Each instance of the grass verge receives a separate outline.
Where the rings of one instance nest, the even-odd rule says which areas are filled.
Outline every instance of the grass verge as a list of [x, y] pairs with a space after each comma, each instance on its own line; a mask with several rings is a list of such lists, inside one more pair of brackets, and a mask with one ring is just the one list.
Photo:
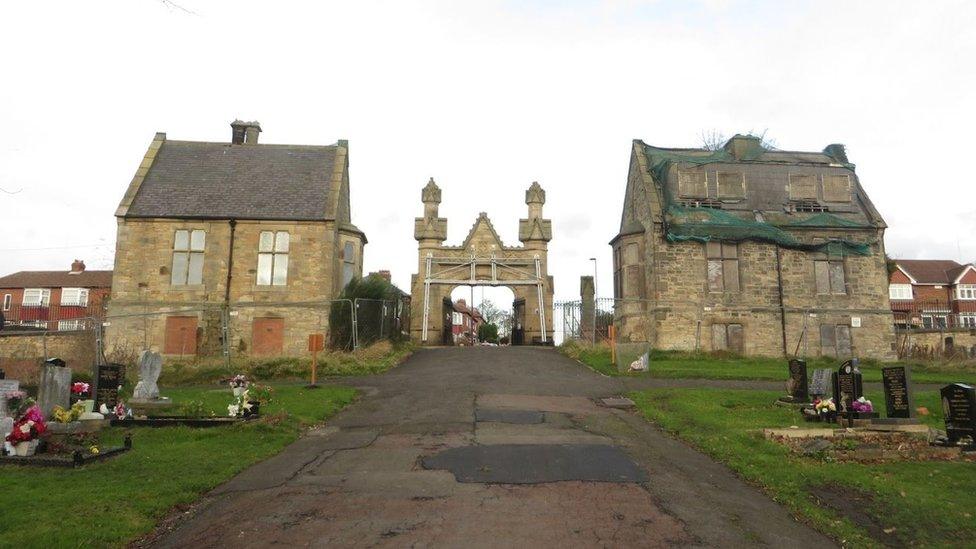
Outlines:
[[[773, 405], [779, 392], [711, 389], [653, 389], [630, 394], [646, 418], [730, 467], [746, 480], [761, 487], [774, 499], [790, 508], [794, 514], [848, 546], [964, 545], [972, 543], [971, 533], [976, 526], [976, 464], [965, 462], [892, 462], [873, 465], [829, 462], [791, 455], [785, 447], [763, 438], [756, 430], [771, 427], [787, 427], [801, 421], [797, 411]], [[825, 493], [833, 494], [828, 501], [844, 498], [857, 503], [860, 512], [855, 520], [820, 504]], [[934, 411], [941, 409], [936, 391], [920, 391], [917, 395], [917, 403]], [[938, 412], [923, 418], [928, 424], [941, 425], [942, 419]], [[880, 394], [867, 394], [875, 403], [884, 402]]]
[[[175, 507], [186, 505], [249, 466], [273, 455], [298, 438], [306, 426], [323, 421], [354, 400], [356, 390], [344, 387], [325, 387], [308, 391], [301, 384], [273, 384], [275, 401], [262, 408], [262, 420], [234, 426], [202, 429], [182, 428], [132, 428], [133, 450], [116, 458], [75, 469], [50, 469], [0, 465], [0, 482], [4, 497], [0, 499], [0, 546], [40, 547], [121, 546], [149, 531]], [[232, 396], [228, 388], [208, 388], [171, 388], [165, 392], [177, 402], [199, 401], [219, 415], [224, 415]], [[102, 431], [102, 446], [120, 445], [125, 431], [119, 427]]]
[[[787, 377], [786, 359], [780, 358], [720, 356], [705, 354], [652, 350], [650, 354], [650, 368], [648, 373], [637, 373], [619, 372], [611, 361], [611, 351], [607, 345], [592, 345], [569, 341], [558, 347], [560, 352], [587, 365], [597, 372], [611, 376], [645, 376], [661, 378], [694, 379], [757, 380], [785, 381]], [[907, 364], [911, 366], [914, 383], [951, 383], [955, 382], [976, 383], [976, 366], [972, 363], [931, 363], [908, 362], [895, 364]], [[890, 364], [869, 360], [860, 362], [864, 381], [881, 382], [881, 368]], [[807, 358], [808, 372], [812, 373], [813, 368], [837, 368], [841, 361], [828, 357]]]

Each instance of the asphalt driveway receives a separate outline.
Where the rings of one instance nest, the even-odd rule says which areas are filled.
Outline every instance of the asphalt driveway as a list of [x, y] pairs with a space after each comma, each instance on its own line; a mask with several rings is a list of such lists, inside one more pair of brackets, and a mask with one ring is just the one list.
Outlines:
[[365, 393], [362, 399], [273, 458], [250, 468], [203, 499], [197, 506], [166, 522], [150, 543], [163, 547], [262, 547], [274, 544], [306, 546], [426, 546], [433, 547], [568, 546], [757, 546], [834, 545], [830, 540], [792, 518], [783, 508], [740, 480], [725, 467], [664, 434], [632, 412], [599, 406], [596, 399], [625, 392], [627, 380], [603, 377], [550, 349], [525, 347], [424, 349], [387, 374], [350, 381]]

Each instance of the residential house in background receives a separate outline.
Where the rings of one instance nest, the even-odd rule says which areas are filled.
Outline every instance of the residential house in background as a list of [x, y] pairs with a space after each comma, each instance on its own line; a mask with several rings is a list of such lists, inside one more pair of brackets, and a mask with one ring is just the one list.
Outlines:
[[452, 325], [452, 329], [453, 339], [455, 344], [475, 344], [478, 340], [478, 329], [485, 321], [484, 317], [476, 307], [470, 307], [463, 298], [453, 302]]
[[170, 356], [211, 355], [233, 348], [235, 355], [297, 354], [306, 351], [308, 335], [327, 330], [330, 302], [352, 278], [361, 276], [365, 235], [352, 223], [350, 209], [349, 146], [345, 140], [329, 146], [259, 144], [259, 123], [234, 121], [229, 143], [169, 140], [164, 132], [155, 135], [117, 210], [118, 234], [107, 346], [136, 348], [153, 347]]
[[113, 273], [109, 270], [87, 270], [84, 262], [76, 259], [72, 263], [69, 271], [23, 271], [0, 277], [0, 305], [6, 324], [5, 331], [32, 329], [67, 331], [90, 328], [93, 320], [104, 316], [104, 304], [110, 293]]
[[615, 313], [620, 341], [647, 342], [660, 349], [724, 351], [747, 355], [864, 357], [893, 358], [895, 339], [887, 288], [887, 275], [883, 237], [886, 224], [870, 200], [842, 146], [830, 145], [820, 152], [783, 151], [765, 147], [759, 138], [738, 134], [717, 150], [656, 147], [634, 140], [619, 233], [610, 243], [613, 249]]
[[976, 328], [976, 267], [972, 264], [961, 264], [951, 260], [895, 260], [895, 267], [890, 276], [889, 294], [896, 327], [903, 329], [943, 330]]

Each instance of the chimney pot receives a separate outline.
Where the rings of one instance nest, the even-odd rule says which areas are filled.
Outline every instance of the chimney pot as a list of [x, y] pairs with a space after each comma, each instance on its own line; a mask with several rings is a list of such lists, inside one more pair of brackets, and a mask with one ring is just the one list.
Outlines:
[[258, 135], [262, 130], [259, 122], [255, 121], [246, 122], [238, 119], [231, 123], [232, 131], [232, 139], [231, 143], [239, 145], [244, 144], [258, 144]]
[[76, 259], [71, 263], [71, 269], [70, 274], [78, 274], [85, 271], [86, 266], [84, 262], [80, 260]]

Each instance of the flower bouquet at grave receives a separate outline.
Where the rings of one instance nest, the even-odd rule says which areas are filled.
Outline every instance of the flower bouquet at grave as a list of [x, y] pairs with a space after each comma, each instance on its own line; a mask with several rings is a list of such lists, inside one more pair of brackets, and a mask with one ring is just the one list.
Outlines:
[[873, 404], [863, 396], [853, 402], [852, 407], [853, 411], [857, 412], [868, 413], [873, 412]]
[[94, 401], [89, 399], [91, 388], [91, 384], [84, 382], [74, 382], [71, 387], [71, 392], [72, 400], [83, 403], [84, 408], [83, 413], [87, 412], [91, 412], [94, 405]]
[[65, 424], [78, 421], [80, 417], [85, 411], [85, 406], [82, 401], [77, 401], [67, 410], [66, 410], [59, 406], [54, 407], [51, 414], [52, 418], [55, 422]]
[[6, 401], [7, 411], [10, 416], [16, 418], [24, 414], [27, 410], [29, 408], [34, 405], [34, 400], [28, 397], [26, 392], [21, 390], [15, 390], [13, 391], [9, 391], [4, 394]]
[[241, 394], [247, 389], [250, 384], [247, 379], [245, 375], [239, 374], [229, 379], [229, 384], [233, 391], [235, 397], [240, 397]]
[[47, 427], [39, 408], [35, 405], [31, 405], [27, 410], [20, 418], [15, 421], [12, 431], [5, 437], [6, 441], [15, 447], [18, 456], [28, 456], [33, 455], [42, 435], [47, 431]]
[[266, 404], [272, 400], [272, 393], [273, 389], [269, 386], [265, 386], [256, 384], [251, 384], [228, 406], [228, 416], [235, 417], [245, 418], [259, 415], [259, 408], [261, 404]]

